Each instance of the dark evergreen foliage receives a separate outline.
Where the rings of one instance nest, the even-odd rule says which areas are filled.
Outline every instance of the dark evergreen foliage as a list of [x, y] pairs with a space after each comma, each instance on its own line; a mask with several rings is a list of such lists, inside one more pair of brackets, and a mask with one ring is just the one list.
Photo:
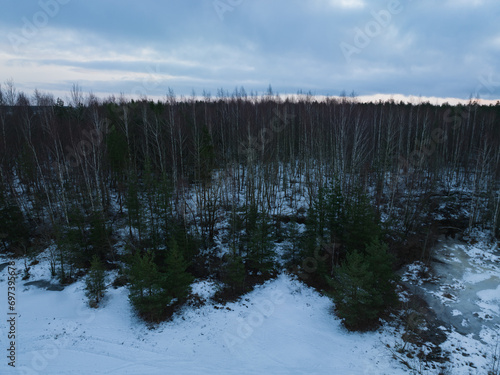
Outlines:
[[0, 204], [0, 240], [2, 243], [4, 248], [8, 250], [15, 250], [29, 243], [29, 239], [30, 231], [25, 219], [22, 211], [17, 205], [10, 203]]
[[343, 194], [338, 183], [332, 188], [319, 188], [317, 196], [309, 210], [306, 222], [306, 230], [302, 238], [303, 246], [305, 250], [304, 256], [315, 259], [315, 271], [320, 280], [327, 276], [333, 275], [335, 267], [341, 263], [347, 253], [365, 248], [371, 241], [380, 237], [381, 230], [376, 217], [374, 209], [367, 195], [358, 189], [351, 195]]
[[245, 291], [245, 284], [246, 272], [245, 265], [241, 256], [234, 255], [229, 258], [226, 267], [226, 271], [223, 280], [229, 287], [234, 294], [239, 294]]
[[185, 261], [182, 251], [175, 240], [172, 240], [168, 251], [169, 253], [166, 259], [166, 270], [165, 281], [163, 286], [169, 295], [179, 303], [184, 302], [190, 292], [190, 285], [193, 281], [193, 277], [187, 270], [189, 263]]
[[355, 330], [363, 330], [375, 328], [378, 324], [378, 320], [387, 309], [395, 305], [398, 299], [395, 290], [395, 283], [397, 279], [392, 269], [394, 259], [387, 252], [387, 245], [375, 240], [366, 247], [365, 251], [354, 250], [348, 253], [342, 265], [337, 271], [331, 282], [333, 289], [332, 295], [335, 302], [336, 312], [348, 329]]
[[185, 261], [181, 251], [175, 240], [172, 240], [167, 251], [168, 253], [163, 264], [158, 265], [155, 255], [151, 250], [141, 255], [139, 251], [135, 251], [130, 257], [127, 273], [130, 284], [130, 299], [138, 314], [147, 321], [157, 322], [169, 317], [172, 313], [174, 308], [185, 301], [190, 292], [190, 286], [193, 281], [193, 277], [187, 270], [189, 263]]
[[272, 229], [268, 217], [265, 212], [259, 212], [258, 208], [254, 205], [250, 205], [247, 209], [245, 221], [245, 228], [246, 230], [244, 238], [245, 259], [248, 269], [254, 270], [258, 272], [268, 272], [273, 268], [274, 262], [274, 252], [272, 238]]
[[164, 319], [167, 313], [167, 310], [172, 300], [172, 296], [167, 291], [162, 288], [165, 281], [165, 275], [159, 272], [155, 262], [153, 254], [149, 252], [142, 255], [137, 251], [131, 258], [128, 270], [128, 277], [130, 281], [129, 291], [131, 292], [129, 297], [132, 304], [140, 316], [147, 321], [158, 322]]
[[89, 305], [92, 307], [97, 307], [104, 296], [106, 288], [105, 283], [105, 277], [104, 268], [98, 256], [94, 254], [91, 264], [86, 280], [86, 295], [89, 301]]

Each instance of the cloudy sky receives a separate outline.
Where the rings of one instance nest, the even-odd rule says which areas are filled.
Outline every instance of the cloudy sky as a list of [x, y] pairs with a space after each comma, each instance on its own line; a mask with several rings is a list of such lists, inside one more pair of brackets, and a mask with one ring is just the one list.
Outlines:
[[265, 92], [269, 85], [278, 93], [310, 92], [317, 95], [338, 95], [343, 91], [360, 95], [379, 94], [468, 99], [471, 95], [493, 100], [500, 99], [500, 0], [153, 0], [48, 0], [34, 1], [2, 0], [0, 19], [0, 83], [12, 78], [17, 88], [30, 93], [36, 88], [61, 96], [69, 92], [73, 83], [77, 83], [85, 90], [103, 96], [110, 94], [164, 96], [170, 86], [177, 95], [202, 94], [203, 90], [215, 96], [220, 88], [231, 92], [242, 85], [248, 92]]

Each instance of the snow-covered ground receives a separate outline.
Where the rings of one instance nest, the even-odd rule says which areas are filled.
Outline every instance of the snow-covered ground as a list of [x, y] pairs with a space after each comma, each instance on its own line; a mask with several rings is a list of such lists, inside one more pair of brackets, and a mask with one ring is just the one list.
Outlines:
[[[210, 300], [216, 284], [208, 281], [199, 281], [193, 285], [193, 290], [208, 302], [201, 307], [186, 306], [172, 321], [163, 323], [151, 329], [135, 316], [128, 301], [128, 290], [124, 287], [108, 289], [106, 299], [98, 309], [90, 309], [86, 304], [83, 279], [59, 291], [49, 291], [33, 285], [26, 287], [21, 279], [17, 280], [16, 308], [17, 312], [16, 369], [9, 367], [4, 354], [0, 364], [0, 374], [43, 374], [52, 375], [91, 374], [340, 374], [404, 374], [404, 368], [392, 358], [384, 343], [395, 341], [386, 331], [362, 334], [346, 332], [332, 313], [332, 301], [287, 275], [282, 274], [278, 278], [258, 287], [238, 302], [221, 305]], [[44, 261], [32, 268], [33, 279], [48, 278], [48, 263]], [[4, 306], [3, 311], [7, 310], [6, 293], [7, 268], [1, 272], [0, 289]], [[4, 353], [7, 348], [6, 325], [2, 322], [0, 335]], [[3, 322], [8, 318], [5, 312]]]
[[442, 328], [449, 337], [440, 347], [448, 353], [450, 360], [448, 367], [452, 374], [487, 374], [494, 362], [492, 358], [495, 352], [499, 354], [500, 344], [500, 252], [496, 243], [481, 238], [468, 244], [453, 240], [444, 240], [436, 247], [433, 260], [429, 268], [418, 262], [407, 267], [403, 280], [413, 292], [422, 296], [436, 314], [437, 318], [444, 324]]
[[[471, 245], [450, 241], [442, 243], [426, 279], [422, 279], [422, 263], [408, 266], [404, 281], [425, 298], [443, 323], [441, 328], [448, 338], [440, 345], [451, 362], [430, 364], [425, 368], [417, 358], [407, 356], [412, 346], [403, 342], [404, 329], [397, 323], [386, 324], [375, 333], [348, 333], [332, 312], [333, 304], [329, 298], [318, 293], [290, 275], [284, 274], [259, 286], [237, 302], [222, 305], [210, 300], [218, 286], [211, 280], [198, 280], [193, 285], [193, 305], [187, 305], [170, 321], [151, 327], [136, 317], [129, 303], [127, 287], [109, 288], [99, 309], [89, 309], [84, 293], [84, 279], [59, 291], [46, 289], [57, 282], [50, 277], [49, 251], [38, 256], [39, 263], [30, 268], [30, 280], [22, 281], [23, 262], [17, 259], [16, 266], [20, 274], [16, 287], [16, 368], [9, 367], [6, 354], [0, 361], [0, 374], [39, 374], [56, 375], [87, 374], [312, 374], [440, 374], [443, 368], [450, 374], [487, 374], [490, 368], [500, 326], [499, 252], [497, 247], [481, 242]], [[4, 353], [8, 352], [7, 269], [1, 266], [9, 259], [0, 257], [0, 301], [4, 316], [0, 325], [0, 335]], [[117, 273], [108, 273], [108, 283], [112, 282]], [[200, 301], [205, 303], [200, 307], [193, 306]], [[403, 360], [414, 369], [401, 364]], [[425, 346], [416, 350], [426, 350]]]

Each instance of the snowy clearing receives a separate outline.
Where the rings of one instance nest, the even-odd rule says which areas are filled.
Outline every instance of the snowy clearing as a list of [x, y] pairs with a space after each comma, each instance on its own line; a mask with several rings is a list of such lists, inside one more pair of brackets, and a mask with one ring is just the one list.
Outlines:
[[[169, 322], [163, 323], [151, 329], [134, 315], [128, 300], [128, 290], [124, 287], [109, 289], [103, 306], [97, 309], [88, 308], [84, 294], [84, 284], [82, 279], [60, 291], [49, 291], [33, 285], [25, 288], [23, 280], [17, 279], [17, 353], [16, 370], [9, 367], [5, 358], [1, 364], [2, 373], [66, 375], [77, 374], [254, 374], [399, 374], [406, 373], [382, 343], [395, 341], [389, 334], [380, 332], [361, 334], [347, 333], [333, 313], [331, 300], [287, 275], [277, 277], [244, 296], [240, 302], [218, 305], [210, 302], [200, 308], [187, 306]], [[214, 285], [203, 281], [195, 284], [195, 290], [205, 298], [209, 298]], [[6, 295], [5, 269], [0, 280], [1, 294]], [[7, 334], [2, 324], [2, 343]], [[35, 267], [45, 267], [42, 263]]]

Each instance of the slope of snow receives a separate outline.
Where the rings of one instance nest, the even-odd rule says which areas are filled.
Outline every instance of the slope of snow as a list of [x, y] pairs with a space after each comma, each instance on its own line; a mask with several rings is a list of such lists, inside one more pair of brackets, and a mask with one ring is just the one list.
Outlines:
[[[220, 305], [210, 302], [199, 308], [187, 306], [172, 319], [151, 329], [135, 316], [128, 301], [127, 288], [109, 289], [101, 307], [93, 310], [87, 306], [84, 294], [84, 282], [80, 280], [61, 291], [50, 291], [33, 286], [24, 286], [25, 281], [17, 280], [17, 348], [16, 369], [10, 368], [4, 355], [0, 365], [0, 373], [63, 375], [82, 374], [122, 374], [126, 375], [173, 374], [403, 374], [405, 370], [395, 361], [383, 343], [395, 340], [389, 334], [381, 332], [355, 334], [346, 332], [332, 313], [332, 301], [287, 275], [281, 276], [258, 287], [239, 302]], [[203, 281], [195, 284], [196, 291], [210, 299], [212, 283]], [[6, 268], [0, 274], [0, 291], [6, 312]], [[6, 346], [7, 333], [4, 322], [1, 326], [2, 346]], [[47, 263], [43, 262], [34, 267], [47, 267]]]

